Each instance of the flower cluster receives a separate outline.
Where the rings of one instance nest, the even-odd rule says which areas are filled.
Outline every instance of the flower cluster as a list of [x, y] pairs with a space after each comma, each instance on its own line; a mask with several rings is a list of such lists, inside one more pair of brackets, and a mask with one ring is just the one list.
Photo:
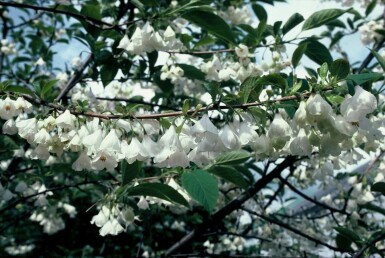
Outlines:
[[240, 7], [242, 8], [233, 7], [235, 6], [229, 6], [226, 11], [221, 11], [218, 13], [224, 20], [228, 21], [232, 24], [234, 25], [243, 24], [249, 24], [251, 19], [251, 15], [247, 7], [245, 6]]
[[361, 34], [361, 41], [366, 45], [373, 43], [379, 42], [383, 39], [383, 35], [382, 34], [377, 32], [377, 30], [383, 30], [384, 28], [384, 22], [382, 19], [378, 21], [373, 20], [366, 23], [359, 27], [359, 31]]
[[131, 224], [138, 219], [133, 212], [132, 208], [126, 208], [122, 211], [116, 206], [110, 208], [106, 206], [101, 206], [99, 213], [92, 218], [91, 223], [101, 228], [99, 232], [101, 236], [109, 235], [116, 235], [124, 231], [123, 225], [126, 227]]
[[154, 31], [154, 29], [148, 22], [141, 28], [137, 27], [130, 39], [126, 34], [121, 40], [117, 48], [123, 49], [129, 53], [135, 55], [141, 54], [145, 52], [149, 53], [155, 50], [161, 51], [180, 50], [183, 45], [180, 40], [176, 38], [176, 34], [173, 29], [169, 26], [168, 26], [161, 37], [160, 33], [158, 31]]
[[16, 53], [15, 44], [13, 43], [8, 42], [8, 40], [4, 39], [2, 40], [1, 41], [1, 52], [6, 55], [16, 54], [14, 53]]

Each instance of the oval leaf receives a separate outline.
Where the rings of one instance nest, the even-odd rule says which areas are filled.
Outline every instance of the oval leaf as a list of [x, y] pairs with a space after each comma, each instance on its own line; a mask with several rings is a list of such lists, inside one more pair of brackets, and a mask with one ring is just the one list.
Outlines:
[[161, 183], [145, 183], [138, 185], [128, 189], [126, 193], [126, 195], [131, 196], [148, 196], [155, 197], [171, 202], [183, 205], [184, 206], [189, 207], [189, 205], [185, 198], [176, 190], [173, 188], [165, 184]]
[[383, 194], [384, 196], [385, 194], [385, 182], [376, 182], [378, 183], [374, 183], [371, 187], [371, 191], [375, 192], [379, 192]]
[[326, 62], [326, 63], [330, 64], [333, 60], [333, 59], [329, 51], [323, 44], [318, 42], [319, 41], [312, 40], [308, 40], [310, 41], [305, 41], [308, 43], [305, 51], [305, 55], [310, 59], [316, 63], [320, 65], [321, 65]]
[[207, 171], [217, 176], [222, 178], [227, 181], [228, 181], [242, 188], [247, 189], [249, 186], [249, 184], [243, 176], [241, 172], [234, 168], [229, 166], [213, 166]]
[[318, 11], [312, 14], [309, 18], [305, 20], [305, 23], [303, 24], [302, 31], [307, 30], [321, 26], [337, 18], [346, 12], [346, 11], [339, 9], [323, 9], [325, 10]]
[[213, 13], [204, 11], [196, 10], [185, 13], [182, 17], [191, 22], [204, 29], [208, 31], [217, 37], [228, 42], [235, 44], [235, 39], [230, 27], [222, 18], [218, 16]]
[[296, 13], [294, 13], [286, 22], [283, 26], [282, 31], [283, 35], [284, 35], [292, 29], [303, 21], [304, 21], [304, 17], [300, 14]]
[[338, 81], [346, 78], [348, 75], [350, 71], [350, 66], [348, 61], [344, 59], [338, 59], [334, 61], [333, 62], [331, 65], [329, 70], [330, 70], [331, 75], [337, 79]]
[[244, 162], [250, 158], [250, 153], [246, 151], [243, 151], [239, 150], [241, 151], [234, 151], [228, 152], [216, 158], [215, 163], [215, 165], [228, 165], [239, 164]]
[[292, 58], [292, 63], [294, 68], [298, 66], [299, 62], [301, 59], [306, 50], [307, 46], [307, 43], [302, 43], [301, 45], [300, 43], [294, 52]]
[[204, 170], [195, 170], [195, 171], [183, 173], [182, 178], [182, 184], [184, 188], [191, 197], [199, 203], [210, 213], [212, 212], [214, 208], [217, 201], [218, 195], [218, 183], [216, 178]]

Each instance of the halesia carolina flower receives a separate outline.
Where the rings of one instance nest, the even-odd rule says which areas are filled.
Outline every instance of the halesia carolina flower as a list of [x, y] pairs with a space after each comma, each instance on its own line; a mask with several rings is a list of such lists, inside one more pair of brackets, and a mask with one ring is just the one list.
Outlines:
[[363, 117], [373, 112], [377, 107], [377, 100], [375, 96], [371, 93], [363, 89], [359, 86], [355, 86], [355, 94], [352, 98], [347, 97], [341, 105], [341, 112], [344, 116], [348, 122], [357, 122]]
[[69, 129], [73, 129], [75, 126], [76, 117], [75, 116], [71, 114], [69, 110], [66, 110], [65, 112], [60, 115], [56, 118], [56, 122], [57, 126], [61, 127], [62, 128]]
[[91, 170], [91, 159], [90, 159], [85, 151], [83, 151], [79, 156], [77, 160], [72, 164], [72, 169], [76, 171], [81, 171], [85, 169], [87, 170]]
[[3, 124], [2, 128], [2, 132], [5, 134], [13, 135], [17, 133], [18, 131], [16, 125], [16, 123], [14, 119], [10, 119], [8, 120]]
[[276, 114], [274, 119], [270, 125], [268, 132], [268, 136], [270, 140], [273, 147], [277, 149], [280, 149], [284, 147], [287, 141], [289, 141], [292, 134], [292, 132], [291, 128], [288, 123], [284, 120], [280, 114]]
[[117, 235], [122, 232], [124, 231], [124, 229], [119, 223], [117, 219], [111, 219], [113, 220], [108, 220], [103, 226], [100, 230], [99, 233], [101, 236], [105, 236], [108, 234], [113, 235]]
[[239, 149], [240, 147], [240, 143], [239, 138], [237, 134], [233, 128], [232, 128], [227, 124], [226, 124], [220, 133], [219, 136], [224, 145], [227, 148], [231, 150]]
[[304, 129], [302, 128], [301, 128], [296, 138], [294, 138], [290, 144], [290, 150], [293, 155], [304, 156], [309, 156], [311, 155], [312, 147]]
[[317, 94], [313, 96], [310, 96], [306, 103], [306, 109], [308, 117], [311, 118], [316, 121], [326, 118], [328, 116], [333, 113], [332, 107], [322, 98], [320, 94]]
[[239, 45], [239, 46], [235, 48], [235, 51], [238, 57], [243, 58], [247, 57], [249, 56], [249, 52], [248, 47], [242, 44]]
[[8, 97], [4, 100], [1, 100], [0, 98], [0, 117], [5, 120], [6, 120], [10, 119], [19, 114], [19, 110], [16, 109], [15, 105], [13, 100]]
[[132, 137], [130, 144], [128, 145], [126, 141], [123, 141], [121, 145], [121, 150], [124, 156], [124, 157], [129, 164], [131, 164], [137, 160], [142, 161], [144, 161], [148, 156], [148, 152], [147, 154], [146, 150], [136, 137]]
[[106, 151], [99, 151], [92, 160], [91, 163], [91, 164], [92, 169], [99, 171], [105, 169], [108, 171], [113, 171], [115, 167], [116, 168], [118, 164], [118, 160], [116, 158], [113, 154]]
[[154, 162], [157, 163], [159, 167], [178, 167], [176, 166], [184, 167], [188, 167], [189, 163], [187, 156], [184, 152], [174, 126], [170, 126], [170, 127], [162, 137], [159, 141], [162, 147], [162, 151], [154, 157]]

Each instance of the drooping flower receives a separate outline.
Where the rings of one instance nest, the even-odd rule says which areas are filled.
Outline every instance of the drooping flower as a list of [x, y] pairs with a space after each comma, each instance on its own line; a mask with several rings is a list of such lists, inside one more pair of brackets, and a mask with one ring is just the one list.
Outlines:
[[268, 136], [270, 140], [273, 147], [277, 149], [282, 149], [289, 140], [292, 134], [292, 130], [289, 124], [284, 120], [280, 114], [276, 114], [274, 119], [270, 125], [268, 132]]
[[302, 128], [301, 128], [298, 133], [297, 137], [293, 139], [291, 143], [290, 144], [290, 150], [293, 155], [304, 156], [309, 156], [311, 155], [312, 147], [304, 129]]
[[61, 127], [62, 128], [69, 129], [73, 129], [75, 126], [76, 117], [70, 113], [70, 112], [68, 109], [56, 118], [56, 122], [57, 126]]
[[6, 99], [2, 100], [0, 98], [0, 117], [5, 120], [6, 120], [10, 119], [19, 114], [19, 110], [16, 109], [15, 105], [13, 100], [8, 97]]

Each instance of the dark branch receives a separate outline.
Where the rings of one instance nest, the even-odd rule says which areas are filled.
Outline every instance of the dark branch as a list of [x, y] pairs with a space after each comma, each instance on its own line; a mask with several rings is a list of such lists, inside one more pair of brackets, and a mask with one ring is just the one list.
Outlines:
[[105, 22], [101, 20], [96, 19], [79, 13], [74, 13], [63, 10], [47, 7], [31, 5], [29, 4], [19, 3], [11, 2], [13, 3], [8, 2], [0, 1], [0, 6], [6, 6], [18, 8], [24, 8], [31, 9], [37, 11], [43, 11], [53, 13], [62, 14], [67, 15], [79, 20], [83, 20], [90, 24], [99, 28], [109, 30], [107, 29], [112, 29], [120, 31], [124, 31], [118, 27], [120, 25], [116, 25]]
[[331, 250], [341, 252], [345, 252], [349, 250], [340, 249], [339, 247], [332, 246], [317, 239], [304, 233], [303, 232], [284, 223], [274, 218], [270, 218], [262, 214], [257, 213], [246, 208], [242, 209], [251, 214], [259, 217], [267, 221], [268, 222], [275, 224], [292, 232], [320, 245], [324, 246], [330, 249]]
[[208, 229], [220, 221], [232, 212], [238, 209], [240, 209], [243, 204], [257, 193], [267, 185], [275, 178], [279, 176], [281, 172], [296, 161], [297, 161], [297, 158], [293, 156], [287, 156], [283, 162], [278, 165], [268, 174], [263, 177], [259, 180], [245, 192], [213, 214], [213, 215], [205, 220], [197, 227], [172, 246], [165, 252], [164, 256], [168, 257], [176, 252], [199, 236], [200, 236]]
[[281, 176], [277, 177], [294, 192], [302, 197], [307, 200], [323, 208], [331, 211], [332, 212], [336, 212], [341, 213], [347, 215], [351, 215], [348, 213], [344, 210], [340, 210], [333, 207], [329, 206], [314, 199], [306, 195], [300, 191], [295, 187], [292, 185], [285, 179]]
[[80, 66], [75, 70], [73, 75], [70, 78], [67, 83], [63, 88], [56, 99], [58, 101], [60, 100], [67, 95], [70, 90], [75, 86], [78, 81], [82, 79], [83, 75], [82, 75], [84, 71], [89, 64], [92, 60], [93, 59], [93, 55], [91, 52], [88, 56]]

